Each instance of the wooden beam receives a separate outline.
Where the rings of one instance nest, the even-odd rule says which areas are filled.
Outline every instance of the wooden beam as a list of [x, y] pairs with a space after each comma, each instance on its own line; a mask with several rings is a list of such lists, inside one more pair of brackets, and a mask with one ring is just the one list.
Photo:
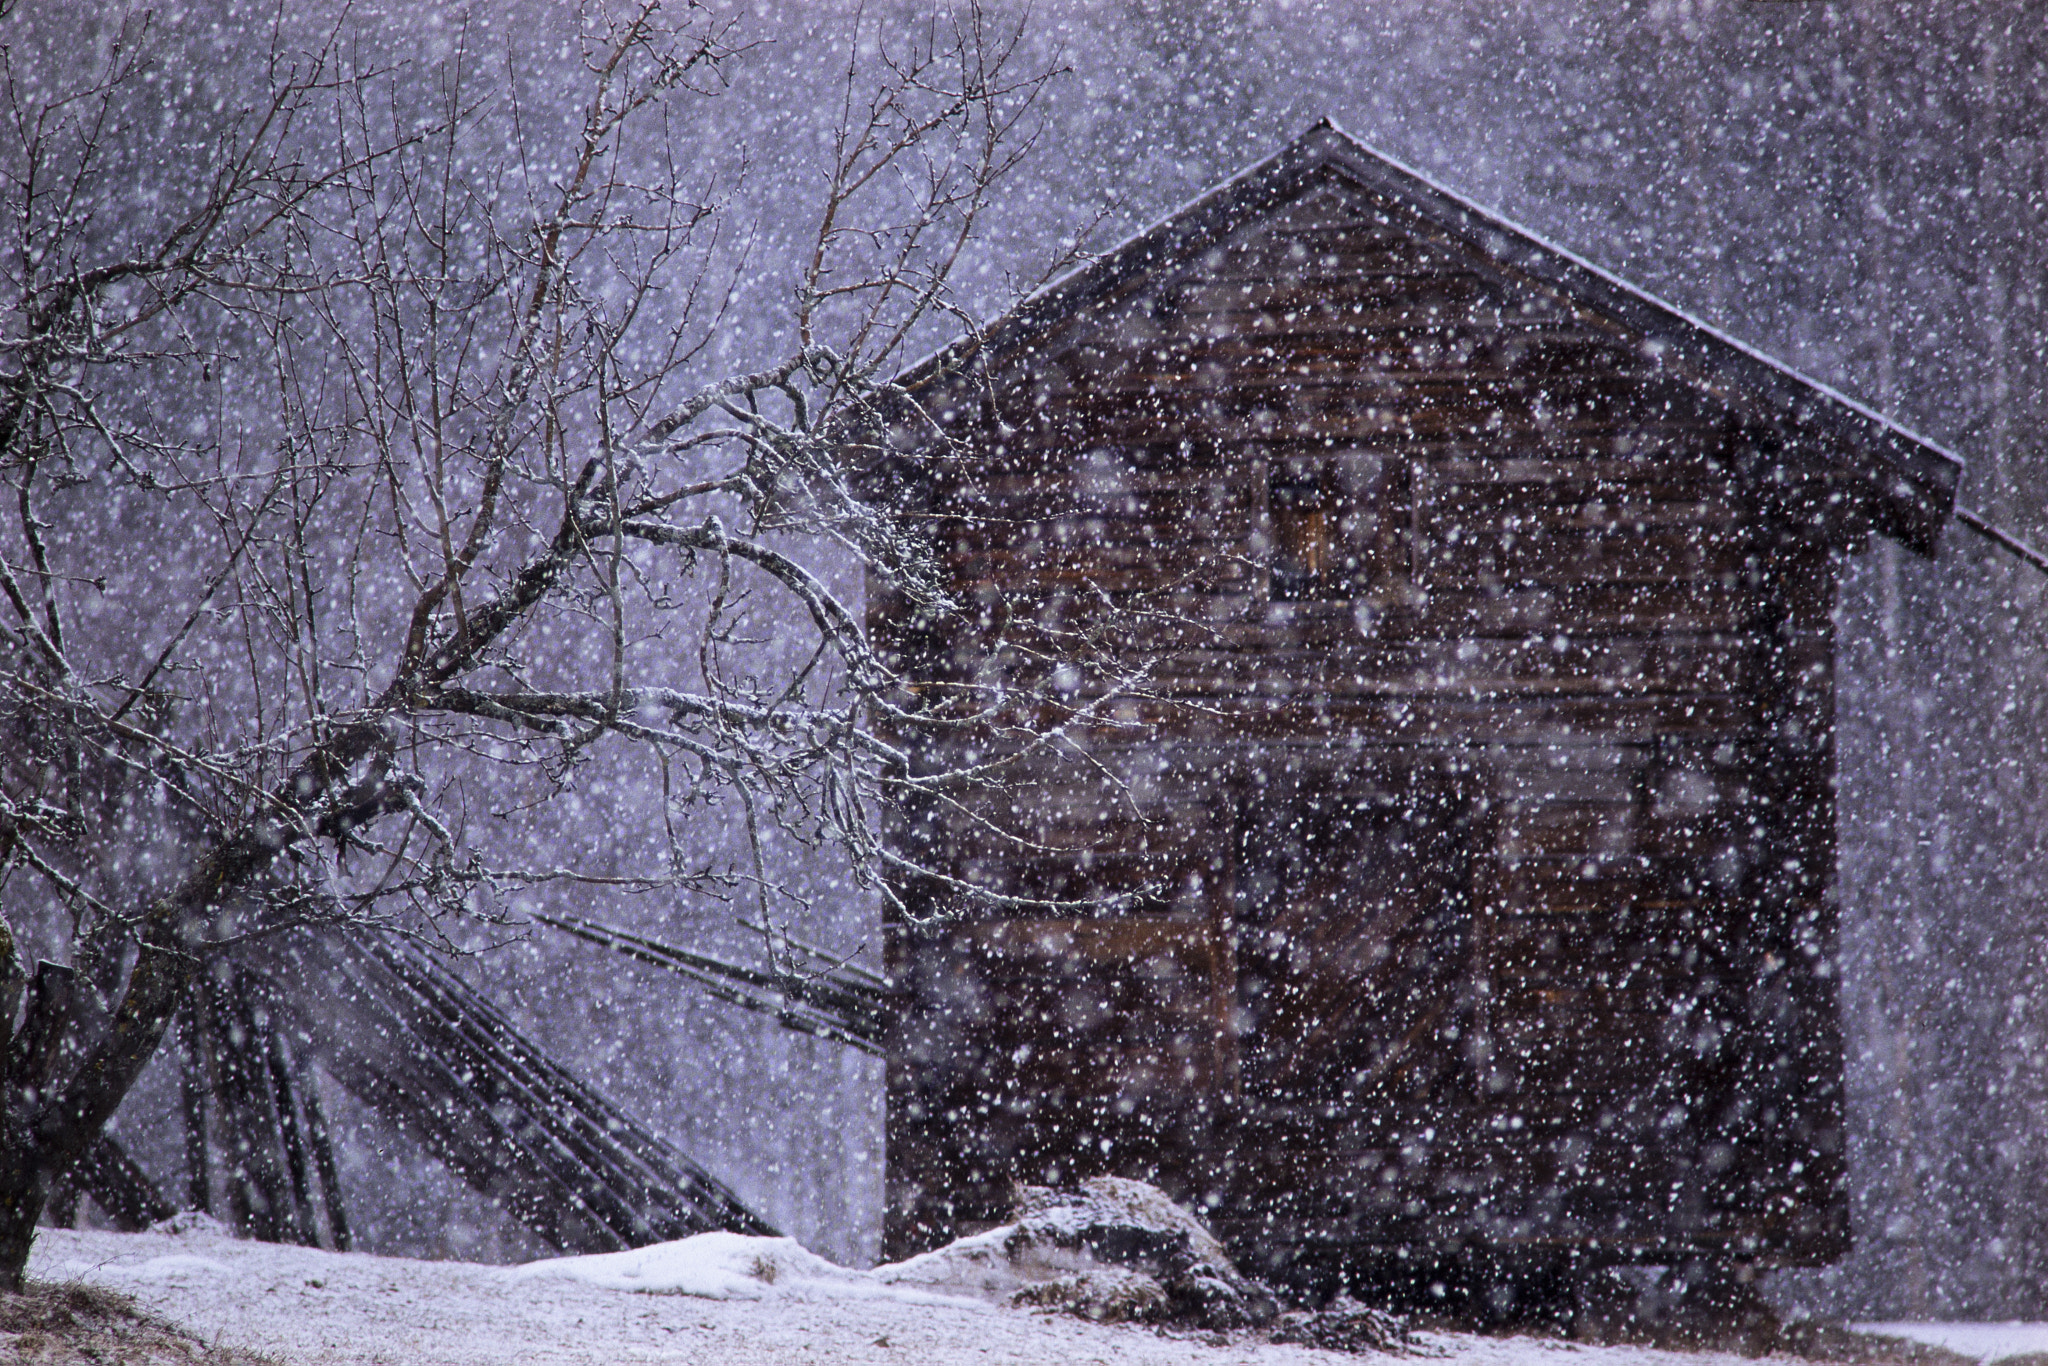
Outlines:
[[114, 1138], [103, 1134], [70, 1176], [71, 1183], [97, 1203], [120, 1232], [139, 1232], [177, 1212], [174, 1206]]
[[616, 1250], [716, 1229], [771, 1235], [774, 1230], [715, 1178], [547, 1056], [496, 1007], [418, 947], [393, 939], [352, 939], [304, 931], [250, 945], [243, 962], [269, 982], [268, 1001], [331, 1078], [418, 1139], [472, 1187], [495, 1200], [544, 1240], [568, 1252]]

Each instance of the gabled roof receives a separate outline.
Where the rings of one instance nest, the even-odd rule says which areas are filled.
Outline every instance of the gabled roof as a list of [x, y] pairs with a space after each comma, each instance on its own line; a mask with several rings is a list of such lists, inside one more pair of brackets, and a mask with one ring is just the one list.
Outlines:
[[1527, 230], [1466, 200], [1323, 120], [1283, 150], [1202, 195], [1092, 262], [1048, 284], [974, 338], [965, 339], [912, 369], [901, 381], [913, 388], [967, 364], [986, 365], [1027, 347], [1092, 304], [1118, 293], [1134, 279], [1187, 260], [1332, 173], [1411, 214], [1499, 268], [1548, 286], [1640, 338], [1660, 365], [1716, 397], [1744, 418], [1773, 430], [1785, 447], [1840, 472], [1860, 491], [1877, 526], [1912, 548], [1930, 554], [1951, 512], [1963, 462], [1958, 457], [1878, 413]]

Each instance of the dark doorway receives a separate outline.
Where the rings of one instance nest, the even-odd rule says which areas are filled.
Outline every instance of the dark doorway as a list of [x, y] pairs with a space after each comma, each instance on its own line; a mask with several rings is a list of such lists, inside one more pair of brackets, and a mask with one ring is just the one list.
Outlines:
[[1385, 1120], [1471, 1097], [1464, 1041], [1472, 1026], [1473, 940], [1469, 849], [1462, 803], [1448, 794], [1400, 795], [1348, 789], [1339, 778], [1268, 787], [1241, 817], [1236, 937], [1240, 1052], [1246, 1096], [1255, 1103], [1345, 1102]]

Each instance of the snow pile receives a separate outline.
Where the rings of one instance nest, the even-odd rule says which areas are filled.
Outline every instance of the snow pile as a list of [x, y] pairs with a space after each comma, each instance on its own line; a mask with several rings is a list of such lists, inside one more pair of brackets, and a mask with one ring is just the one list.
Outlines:
[[1064, 1311], [1097, 1321], [1167, 1323], [1216, 1329], [1258, 1326], [1273, 1321], [1278, 1309], [1269, 1292], [1238, 1274], [1221, 1245], [1194, 1217], [1155, 1188], [1135, 1181], [1101, 1177], [1070, 1191], [1025, 1186], [1019, 1193], [1016, 1221], [905, 1261], [864, 1272], [835, 1265], [787, 1238], [711, 1233], [625, 1252], [547, 1259], [512, 1271], [514, 1278], [559, 1277], [606, 1289], [728, 1300], [888, 1299], [917, 1304], [1027, 1307]]
[[1104, 1263], [1082, 1245], [1059, 1243], [1011, 1223], [965, 1239], [900, 1263], [877, 1268], [877, 1274], [896, 1284], [923, 1288], [934, 1293], [969, 1295], [992, 1304], [1062, 1311], [1103, 1322], [1154, 1322], [1168, 1318], [1170, 1302], [1160, 1282], [1149, 1274]]
[[238, 1237], [230, 1227], [212, 1215], [199, 1211], [182, 1211], [148, 1226], [148, 1233], [188, 1239], [213, 1240], [232, 1240]]
[[955, 1242], [902, 1262], [878, 1266], [874, 1274], [896, 1285], [970, 1297], [990, 1303], [1008, 1304], [1027, 1287], [1063, 1274], [1066, 1267], [1034, 1263], [1025, 1250], [1011, 1244], [1016, 1225], [1005, 1225]]
[[513, 1278], [560, 1277], [607, 1289], [725, 1300], [886, 1298], [912, 1303], [982, 1307], [982, 1299], [927, 1293], [913, 1287], [894, 1285], [879, 1273], [844, 1268], [804, 1248], [793, 1239], [714, 1232], [626, 1251], [549, 1259], [526, 1264], [509, 1273]]
[[200, 1212], [183, 1212], [149, 1226], [149, 1234], [177, 1240], [174, 1250], [105, 1268], [108, 1279], [124, 1290], [135, 1291], [150, 1283], [198, 1287], [230, 1272], [230, 1265], [212, 1253], [219, 1245], [238, 1241], [235, 1234], [217, 1219]]
[[1222, 1246], [1194, 1216], [1155, 1187], [1134, 1180], [1108, 1177], [1089, 1180], [1073, 1191], [1024, 1185], [1016, 1196], [1016, 1221], [876, 1272], [895, 1283], [976, 1296], [999, 1303], [1063, 1310], [1100, 1321], [1168, 1322], [1213, 1329], [1251, 1327], [1272, 1321], [1278, 1308], [1269, 1291], [1238, 1274]]
[[1146, 1229], [1185, 1241], [1197, 1257], [1214, 1267], [1230, 1267], [1226, 1251], [1190, 1211], [1171, 1200], [1159, 1188], [1137, 1180], [1103, 1176], [1082, 1182], [1076, 1190], [1025, 1185], [1018, 1188], [1015, 1204], [1019, 1224], [1036, 1232], [1065, 1240], [1097, 1237], [1108, 1228]]
[[2013, 1321], [2000, 1323], [1864, 1323], [1853, 1325], [1856, 1331], [1877, 1336], [1897, 1338], [1944, 1349], [1986, 1363], [1992, 1363], [2012, 1358], [2048, 1355], [2048, 1324]]

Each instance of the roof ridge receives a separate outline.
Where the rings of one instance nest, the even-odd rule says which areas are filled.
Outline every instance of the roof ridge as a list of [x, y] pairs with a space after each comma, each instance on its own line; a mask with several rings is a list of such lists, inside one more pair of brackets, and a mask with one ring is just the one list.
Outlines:
[[1280, 149], [1181, 203], [1094, 257], [1036, 288], [983, 330], [950, 343], [901, 371], [901, 382], [915, 387], [952, 362], [995, 355], [1029, 343], [1128, 279], [1232, 231], [1267, 206], [1285, 202], [1299, 181], [1330, 165], [1359, 187], [1460, 240], [1467, 249], [1639, 334], [1687, 379], [1735, 407], [1779, 425], [1804, 448], [1818, 448], [1866, 484], [1891, 514], [1887, 530], [1918, 550], [1931, 550], [1951, 510], [1964, 461], [1946, 448], [1878, 411], [1468, 197], [1351, 134], [1326, 114]]

